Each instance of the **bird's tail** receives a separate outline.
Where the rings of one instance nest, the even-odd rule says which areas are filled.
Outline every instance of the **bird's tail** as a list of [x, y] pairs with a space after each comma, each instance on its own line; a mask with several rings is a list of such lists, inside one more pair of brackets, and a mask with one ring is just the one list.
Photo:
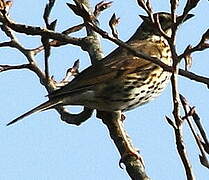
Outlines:
[[38, 106], [29, 111], [18, 117], [13, 120], [6, 125], [8, 126], [28, 116], [36, 112], [40, 112], [51, 108], [59, 104], [61, 104], [61, 100], [57, 99], [57, 100], [55, 99], [53, 100], [49, 100]]

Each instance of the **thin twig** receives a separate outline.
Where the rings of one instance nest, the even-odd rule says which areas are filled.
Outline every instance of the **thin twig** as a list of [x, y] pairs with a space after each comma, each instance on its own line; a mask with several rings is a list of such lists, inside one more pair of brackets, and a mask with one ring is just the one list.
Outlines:
[[[209, 168], [209, 162], [208, 162], [206, 154], [205, 154], [203, 145], [200, 140], [200, 138], [196, 133], [194, 129], [192, 124], [189, 119], [189, 116], [192, 115], [192, 112], [189, 112], [188, 109], [190, 109], [191, 110], [186, 99], [183, 95], [180, 95], [181, 103], [182, 103], [185, 114], [185, 118], [187, 121], [193, 135], [200, 151], [201, 153], [200, 160], [202, 164], [208, 168]], [[203, 129], [201, 125], [202, 130], [201, 128], [201, 130], [204, 132], [204, 130]], [[204, 134], [206, 138], [206, 134], [204, 133]], [[206, 140], [207, 142], [207, 137]]]
[[[42, 36], [41, 39], [42, 43], [44, 47], [44, 59], [46, 80], [48, 83], [49, 79], [49, 60], [51, 49], [48, 36]], [[44, 20], [46, 25], [46, 28], [50, 30], [55, 30], [56, 22], [57, 22], [56, 20], [51, 23], [49, 23], [49, 17], [53, 7], [54, 7], [55, 0], [48, 0], [50, 1], [46, 4], [43, 17]]]
[[114, 13], [109, 21], [109, 25], [111, 29], [112, 33], [112, 35], [116, 38], [118, 38], [118, 32], [116, 28], [116, 27], [119, 23], [120, 18], [117, 18], [115, 14], [116, 13]]
[[191, 114], [191, 115], [197, 126], [204, 141], [204, 147], [205, 151], [209, 154], [209, 142], [207, 136], [201, 123], [200, 118], [195, 109], [196, 108], [191, 108], [190, 106]]
[[31, 64], [23, 64], [21, 65], [0, 65], [0, 72], [2, 72], [10, 70], [25, 69], [30, 69], [31, 68]]
[[114, 1], [104, 2], [106, 1], [102, 1], [100, 2], [96, 5], [93, 13], [96, 18], [101, 14], [101, 12], [110, 7], [111, 7], [111, 6], [113, 2]]
[[45, 29], [47, 28], [42, 28], [34, 26], [27, 25], [21, 24], [16, 23], [11, 21], [8, 17], [6, 19], [0, 16], [0, 22], [1, 22], [9, 27], [14, 31], [21, 33], [23, 33], [27, 35], [33, 35], [46, 36], [51, 39], [53, 39], [64, 42], [75, 45], [77, 45], [85, 49], [86, 45], [82, 38], [77, 38], [68, 36], [62, 33], [55, 32], [51, 30]]
[[179, 54], [179, 59], [181, 59], [187, 56], [187, 55], [191, 55], [193, 53], [198, 51], [202, 51], [209, 48], [209, 43], [205, 42], [208, 41], [209, 37], [209, 28], [202, 36], [201, 40], [199, 42], [196, 46], [192, 47], [189, 45], [184, 51], [180, 56]]
[[[80, 24], [74, 26], [67, 29], [62, 32], [63, 34], [67, 35], [71, 33], [76, 32], [80, 30], [84, 27], [84, 23]], [[49, 42], [49, 45], [52, 47], [58, 47], [69, 44], [66, 42], [61, 41], [57, 40], [53, 40]], [[39, 53], [43, 50], [44, 50], [44, 46], [42, 45], [38, 47], [31, 50], [33, 51], [35, 55]]]

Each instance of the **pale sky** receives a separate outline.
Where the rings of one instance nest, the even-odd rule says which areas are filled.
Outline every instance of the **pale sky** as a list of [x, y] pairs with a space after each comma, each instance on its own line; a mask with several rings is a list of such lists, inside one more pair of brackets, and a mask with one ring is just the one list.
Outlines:
[[[87, 121], [78, 127], [66, 124], [60, 120], [56, 111], [52, 110], [32, 115], [17, 123], [10, 127], [5, 126], [8, 122], [35, 106], [46, 100], [46, 90], [40, 85], [39, 80], [33, 73], [26, 70], [17, 70], [0, 73], [0, 81], [1, 85], [0, 92], [0, 115], [1, 119], [0, 124], [0, 145], [1, 149], [0, 154], [0, 180], [47, 180], [106, 180], [116, 179], [125, 180], [129, 179], [125, 171], [119, 168], [118, 164], [120, 156], [110, 138], [106, 127], [102, 124], [101, 120], [95, 118], [95, 114]], [[144, 159], [147, 173], [152, 179], [159, 179], [163, 180], [174, 179], [182, 180], [186, 179], [183, 167], [176, 152], [174, 139], [173, 130], [164, 119], [165, 115], [172, 117], [172, 106], [170, 85], [161, 96], [152, 102], [136, 109], [126, 113], [125, 127], [132, 139], [135, 146], [139, 149]], [[115, 0], [111, 8], [106, 11], [99, 17], [101, 28], [109, 32], [108, 22], [113, 13], [122, 19], [118, 27], [119, 36], [123, 41], [127, 40], [140, 24], [142, 20], [137, 16], [144, 13], [137, 5], [136, 0], [132, 1], [123, 1]], [[207, 0], [203, 0], [196, 9], [192, 11], [196, 16], [180, 27], [177, 39], [177, 46], [178, 52], [182, 52], [188, 44], [195, 45], [200, 40], [201, 36], [209, 27], [208, 14], [209, 5]], [[64, 76], [66, 71], [73, 63], [76, 59], [80, 59], [81, 70], [89, 65], [89, 58], [87, 53], [81, 51], [79, 47], [69, 45], [61, 48], [53, 48], [50, 60], [50, 72], [57, 80], [61, 80]], [[208, 108], [209, 96], [209, 92], [206, 86], [184, 78], [179, 78], [179, 88], [181, 93], [186, 96], [190, 103], [195, 106], [209, 135], [209, 113]], [[45, 27], [42, 17], [43, 11], [47, 0], [35, 4], [33, 0], [13, 0], [14, 4], [11, 10], [11, 18], [17, 22], [32, 25]], [[197, 179], [207, 180], [209, 176], [209, 171], [200, 165], [198, 157], [199, 152], [186, 122], [184, 128], [185, 141], [190, 161], [191, 160], [193, 169]], [[57, 1], [52, 13], [51, 20], [58, 19], [57, 30], [59, 32], [71, 26], [82, 22], [80, 18], [74, 15], [64, 3], [73, 1]], [[193, 63], [191, 71], [209, 77], [209, 50], [193, 54]], [[0, 48], [0, 64], [20, 64], [26, 63], [25, 57], [15, 49], [7, 48]], [[41, 38], [16, 34], [20, 41], [25, 47], [30, 48], [38, 47]], [[155, 11], [169, 11], [169, 0], [163, 0], [159, 1], [153, 1], [153, 6]], [[110, 53], [116, 46], [110, 42], [105, 40], [102, 41], [105, 54]], [[38, 62], [43, 68], [43, 52], [36, 57]], [[178, 10], [180, 14], [185, 1], [182, 1]], [[5, 38], [2, 32], [0, 32], [1, 43]], [[92, 4], [96, 4], [101, 1], [95, 0], [91, 0]], [[77, 112], [79, 108], [70, 108], [73, 112]]]

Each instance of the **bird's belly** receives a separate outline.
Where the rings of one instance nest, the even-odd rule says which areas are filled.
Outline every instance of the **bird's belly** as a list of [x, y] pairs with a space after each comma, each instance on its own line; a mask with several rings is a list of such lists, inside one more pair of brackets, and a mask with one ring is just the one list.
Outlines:
[[122, 85], [119, 81], [118, 84], [112, 84], [103, 89], [103, 90], [99, 95], [95, 94], [91, 101], [86, 102], [87, 106], [91, 107], [91, 108], [100, 110], [105, 111], [116, 111], [120, 110], [123, 111], [127, 111], [135, 108], [148, 102], [161, 94], [161, 93], [165, 88], [170, 77], [170, 73], [165, 72], [161, 72], [163, 73], [160, 73], [160, 79], [159, 77], [153, 78], [148, 78], [144, 81], [142, 82], [134, 83], [135, 81], [130, 80], [130, 83], [122, 83]]
[[[154, 99], [162, 93], [162, 92], [166, 87], [169, 81], [170, 77], [170, 73], [164, 72], [165, 73], [161, 74], [161, 78], [157, 80], [152, 80], [152, 82], [148, 83], [144, 83], [144, 85], [133, 90], [132, 94], [134, 95], [134, 97], [132, 96], [131, 101], [128, 102], [122, 110], [123, 111], [127, 111], [135, 108], [141, 105], [145, 104]], [[150, 81], [149, 79], [148, 81]]]

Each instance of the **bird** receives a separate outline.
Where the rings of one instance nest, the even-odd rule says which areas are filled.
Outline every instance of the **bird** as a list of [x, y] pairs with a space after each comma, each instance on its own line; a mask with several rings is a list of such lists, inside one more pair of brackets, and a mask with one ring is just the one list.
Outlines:
[[[163, 70], [160, 66], [142, 58], [134, 56], [130, 51], [122, 47], [118, 47], [105, 57], [96, 63], [88, 67], [81, 72], [71, 81], [67, 84], [49, 94], [49, 100], [16, 118], [6, 125], [10, 125], [34, 113], [54, 108], [58, 106], [79, 105], [102, 111], [113, 112], [118, 112], [122, 113], [130, 110], [147, 103], [161, 94], [161, 93], [166, 87], [170, 79], [171, 73]], [[157, 27], [153, 25], [149, 17], [144, 15], [140, 15], [143, 21], [136, 31], [126, 43], [131, 47], [138, 51], [159, 59], [164, 63], [171, 66], [172, 64], [172, 56], [169, 44]], [[173, 23], [171, 14], [166, 12], [159, 12], [154, 14], [154, 16], [158, 16], [160, 24], [164, 32], [170, 37]], [[185, 17], [181, 16], [177, 16], [177, 22], [184, 22], [194, 16], [189, 14]]]

